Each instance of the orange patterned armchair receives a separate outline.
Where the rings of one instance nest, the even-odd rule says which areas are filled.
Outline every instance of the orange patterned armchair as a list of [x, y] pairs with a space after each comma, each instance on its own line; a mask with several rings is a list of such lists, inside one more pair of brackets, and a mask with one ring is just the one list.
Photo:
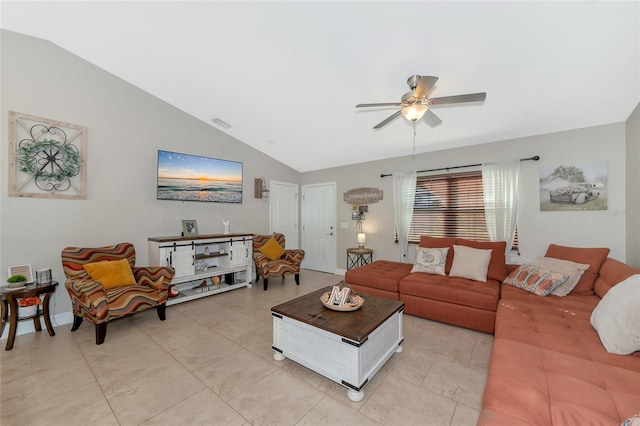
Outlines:
[[[300, 249], [295, 249], [285, 250], [285, 236], [281, 233], [277, 233], [273, 235], [253, 235], [253, 255], [256, 271], [256, 284], [259, 280], [259, 276], [263, 278], [263, 288], [266, 292], [268, 288], [268, 279], [271, 277], [282, 277], [284, 281], [286, 275], [294, 274], [296, 285], [299, 285], [299, 278], [300, 266], [305, 254], [304, 250]], [[269, 257], [264, 253], [269, 245], [274, 245], [270, 240], [272, 236], [281, 248], [282, 253], [279, 257], [273, 256]]]
[[[67, 278], [65, 285], [71, 299], [74, 319], [71, 331], [78, 330], [84, 318], [95, 324], [96, 345], [104, 343], [108, 322], [144, 310], [155, 307], [160, 320], [164, 321], [166, 317], [165, 311], [168, 294], [168, 286], [175, 272], [172, 267], [135, 267], [135, 247], [129, 243], [121, 243], [111, 246], [92, 248], [67, 247], [61, 253], [63, 269]], [[100, 282], [94, 281], [84, 267], [88, 264], [96, 265], [97, 262], [117, 261], [127, 259], [134, 281], [133, 285], [118, 285], [108, 289]]]

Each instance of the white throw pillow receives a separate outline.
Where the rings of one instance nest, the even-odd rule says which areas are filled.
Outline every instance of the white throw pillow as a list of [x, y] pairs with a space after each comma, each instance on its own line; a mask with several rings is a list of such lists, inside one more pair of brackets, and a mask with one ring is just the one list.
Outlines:
[[598, 304], [592, 313], [590, 320], [591, 324], [596, 330], [605, 349], [610, 353], [622, 355], [626, 355], [640, 350], [640, 273], [628, 278], [611, 288]]
[[565, 275], [569, 277], [564, 283], [555, 288], [551, 294], [557, 296], [566, 296], [573, 290], [584, 273], [589, 268], [590, 264], [581, 264], [565, 260], [548, 257], [538, 257], [528, 264], [549, 270], [551, 271]]
[[453, 245], [454, 253], [453, 263], [449, 275], [453, 277], [461, 277], [483, 282], [487, 282], [487, 274], [488, 268], [491, 258], [492, 249], [479, 249], [458, 245]]
[[419, 247], [416, 251], [416, 255], [414, 265], [410, 273], [418, 272], [440, 275], [445, 275], [445, 270], [446, 260], [449, 248], [425, 248]]

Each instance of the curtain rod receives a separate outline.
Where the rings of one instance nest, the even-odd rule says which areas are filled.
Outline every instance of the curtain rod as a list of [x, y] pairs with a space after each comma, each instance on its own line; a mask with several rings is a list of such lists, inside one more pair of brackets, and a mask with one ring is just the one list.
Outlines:
[[[458, 166], [440, 168], [423, 170], [416, 171], [416, 173], [420, 173], [436, 171], [441, 171], [445, 170], [448, 171], [454, 169], [473, 167], [482, 166], [482, 165], [483, 164], [479, 163], [477, 164], [473, 164]], [[520, 161], [537, 161], [541, 158], [537, 155], [532, 157], [520, 159]], [[392, 174], [381, 174], [380, 177], [382, 178], [390, 176], [392, 176]]]

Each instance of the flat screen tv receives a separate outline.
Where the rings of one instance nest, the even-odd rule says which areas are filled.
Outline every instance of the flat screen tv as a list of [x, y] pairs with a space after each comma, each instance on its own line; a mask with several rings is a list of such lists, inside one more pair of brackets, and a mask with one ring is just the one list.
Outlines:
[[157, 183], [157, 199], [164, 200], [213, 202], [232, 203], [242, 203], [243, 164], [239, 162], [179, 153], [162, 150], [158, 150]]

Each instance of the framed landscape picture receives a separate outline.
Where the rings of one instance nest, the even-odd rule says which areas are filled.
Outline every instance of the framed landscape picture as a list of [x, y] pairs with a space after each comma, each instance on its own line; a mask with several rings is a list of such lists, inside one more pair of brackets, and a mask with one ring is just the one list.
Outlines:
[[608, 193], [607, 189], [608, 179], [607, 161], [595, 161], [593, 162], [559, 164], [540, 167], [540, 211], [573, 211], [608, 210]]
[[243, 166], [242, 162], [233, 161], [173, 152], [158, 149], [157, 184], [157, 200], [164, 200], [207, 202], [232, 203], [242, 203], [243, 175]]

